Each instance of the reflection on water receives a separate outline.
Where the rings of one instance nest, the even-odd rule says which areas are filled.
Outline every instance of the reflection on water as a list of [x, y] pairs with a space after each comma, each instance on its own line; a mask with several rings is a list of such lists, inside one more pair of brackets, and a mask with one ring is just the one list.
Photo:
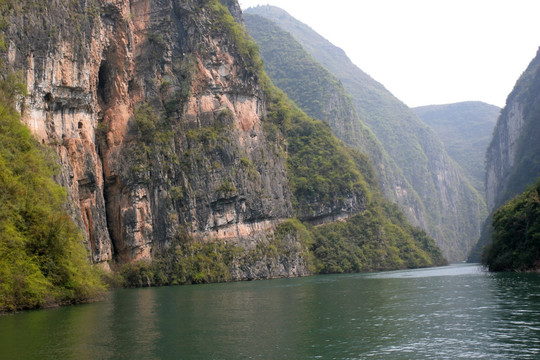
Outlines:
[[540, 351], [540, 278], [538, 274], [490, 274], [472, 265], [456, 265], [450, 267], [365, 274], [321, 276], [295, 279], [113, 291], [104, 302], [80, 306], [24, 313], [0, 317], [0, 359], [343, 359], [454, 359], [458, 358], [491, 359], [535, 359]]
[[447, 266], [432, 268], [414, 269], [406, 270], [390, 271], [366, 274], [364, 276], [371, 278], [410, 278], [431, 277], [452, 276], [469, 275], [487, 273], [487, 269], [481, 266], [466, 264], [455, 264], [452, 266]]
[[[112, 294], [110, 301], [111, 305], [111, 309], [108, 313], [108, 317], [103, 316], [101, 317], [107, 325], [105, 335], [101, 338], [110, 355], [110, 358], [119, 359], [151, 359], [155, 357], [155, 344], [161, 332], [157, 329], [156, 323], [159, 319], [156, 315], [156, 293], [151, 289], [141, 289], [133, 293], [124, 291], [119, 291]], [[134, 344], [138, 346], [131, 346]]]

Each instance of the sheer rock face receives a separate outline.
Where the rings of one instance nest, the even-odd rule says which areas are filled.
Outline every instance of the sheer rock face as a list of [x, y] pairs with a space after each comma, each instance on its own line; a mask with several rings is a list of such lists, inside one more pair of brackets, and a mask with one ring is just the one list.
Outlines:
[[[275, 139], [267, 140], [261, 121], [266, 111], [264, 96], [256, 74], [249, 69], [236, 46], [222, 30], [212, 26], [215, 21], [211, 12], [196, 1], [151, 0], [127, 1], [88, 0], [83, 6], [52, 3], [45, 10], [14, 14], [9, 31], [9, 61], [13, 68], [24, 71], [29, 94], [22, 109], [24, 121], [42, 143], [51, 144], [60, 156], [62, 170], [58, 180], [68, 189], [72, 216], [84, 230], [93, 262], [105, 262], [115, 258], [122, 262], [151, 258], [154, 252], [169, 247], [180, 229], [187, 229], [194, 237], [222, 239], [245, 245], [264, 237], [281, 220], [292, 216], [291, 197], [284, 160]], [[279, 271], [274, 276], [300, 275], [308, 273], [299, 260], [295, 265]], [[30, 28], [20, 36], [23, 23]], [[237, 8], [236, 1], [227, 6]]]
[[540, 113], [539, 109], [540, 99], [540, 50], [539, 50], [519, 79], [506, 100], [506, 104], [499, 117], [486, 156], [486, 193], [488, 206], [490, 213], [515, 196], [523, 192], [529, 186], [535, 182], [540, 174], [540, 162], [538, 155], [540, 151], [540, 143], [537, 138], [540, 131]]
[[540, 143], [537, 138], [540, 131], [540, 49], [517, 82], [507, 99], [506, 105], [499, 116], [486, 156], [486, 193], [489, 212], [491, 212], [515, 196], [521, 193], [529, 186], [535, 182], [540, 174]]
[[511, 170], [515, 164], [518, 147], [518, 142], [522, 134], [522, 130], [524, 125], [523, 107], [518, 101], [507, 104], [505, 111], [499, 119], [493, 135], [493, 140], [489, 148], [487, 157], [492, 160], [487, 162], [486, 167], [486, 198], [489, 212], [494, 211], [497, 204], [498, 198], [504, 191], [505, 186], [508, 182], [508, 178]]
[[491, 244], [493, 233], [492, 222], [494, 212], [512, 198], [522, 193], [530, 186], [535, 183], [540, 175], [540, 141], [538, 141], [540, 132], [540, 49], [520, 77], [509, 95], [497, 121], [490, 144], [486, 154], [486, 196], [487, 204], [490, 215], [485, 222], [480, 239], [471, 257], [471, 261], [478, 261], [483, 248]]

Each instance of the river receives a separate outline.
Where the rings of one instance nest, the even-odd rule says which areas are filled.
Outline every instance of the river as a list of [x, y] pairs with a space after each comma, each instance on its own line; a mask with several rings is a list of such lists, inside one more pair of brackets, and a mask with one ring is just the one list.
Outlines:
[[492, 274], [475, 265], [461, 264], [437, 268], [362, 274], [316, 276], [303, 278], [111, 291], [103, 302], [0, 316], [0, 359], [540, 359], [540, 274]]

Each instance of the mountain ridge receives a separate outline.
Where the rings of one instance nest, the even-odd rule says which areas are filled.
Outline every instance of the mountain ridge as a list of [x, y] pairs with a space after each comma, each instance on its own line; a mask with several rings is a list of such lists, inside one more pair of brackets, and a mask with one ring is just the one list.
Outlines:
[[360, 119], [371, 129], [395, 163], [399, 165], [409, 183], [418, 194], [424, 205], [426, 222], [425, 228], [451, 260], [460, 261], [466, 258], [480, 232], [480, 227], [485, 215], [485, 204], [482, 197], [470, 184], [459, 167], [446, 153], [442, 144], [433, 131], [417, 117], [414, 112], [388, 92], [383, 86], [361, 70], [348, 59], [342, 49], [337, 48], [306, 25], [296, 20], [280, 8], [269, 6], [260, 6], [245, 10], [244, 14], [254, 14], [268, 18], [293, 36], [312, 57], [320, 63], [341, 82], [351, 97]]
[[[425, 227], [426, 220], [423, 216], [422, 203], [399, 169], [388, 155], [378, 140], [371, 131], [360, 119], [350, 97], [346, 92], [340, 81], [331, 74], [302, 49], [301, 45], [289, 35], [276, 26], [269, 20], [259, 16], [250, 14], [244, 14], [245, 24], [248, 30], [259, 42], [262, 55], [265, 60], [265, 69], [275, 83], [310, 116], [324, 121], [329, 124], [335, 134], [348, 145], [369, 155], [376, 167], [382, 189], [386, 197], [395, 202], [401, 203], [403, 208], [408, 210], [409, 219], [415, 224]], [[280, 41], [271, 42], [270, 34], [279, 37]], [[399, 184], [398, 189], [393, 185]]]

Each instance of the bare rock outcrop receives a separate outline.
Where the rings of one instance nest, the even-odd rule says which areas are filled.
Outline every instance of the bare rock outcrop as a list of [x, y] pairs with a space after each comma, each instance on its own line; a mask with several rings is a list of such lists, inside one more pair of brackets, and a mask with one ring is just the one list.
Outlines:
[[[23, 120], [42, 143], [52, 145], [60, 157], [62, 171], [58, 180], [67, 188], [71, 206], [70, 213], [84, 231], [93, 262], [107, 262], [114, 259], [123, 262], [152, 258], [153, 253], [170, 247], [179, 229], [188, 231], [193, 237], [219, 239], [246, 245], [253, 238], [272, 230], [279, 223], [292, 215], [291, 199], [284, 159], [276, 142], [267, 139], [262, 122], [266, 107], [258, 77], [225, 29], [215, 26], [215, 15], [198, 1], [146, 0], [89, 0], [84, 2], [52, 3], [42, 13], [34, 10], [17, 12], [11, 17], [9, 65], [24, 72], [29, 94], [22, 109]], [[305, 269], [282, 270], [278, 276], [305, 274]], [[18, 30], [24, 26], [31, 27], [22, 36]], [[236, 1], [227, 6], [240, 10]]]

